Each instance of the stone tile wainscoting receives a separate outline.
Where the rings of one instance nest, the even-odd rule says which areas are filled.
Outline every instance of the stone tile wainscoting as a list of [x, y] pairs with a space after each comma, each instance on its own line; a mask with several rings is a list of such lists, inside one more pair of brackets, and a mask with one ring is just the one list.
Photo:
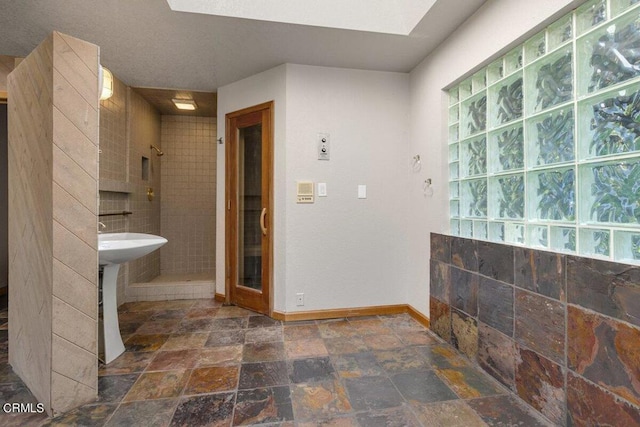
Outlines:
[[556, 425], [601, 425], [640, 426], [640, 267], [526, 248], [437, 234], [431, 234], [430, 318], [432, 330], [457, 348]]

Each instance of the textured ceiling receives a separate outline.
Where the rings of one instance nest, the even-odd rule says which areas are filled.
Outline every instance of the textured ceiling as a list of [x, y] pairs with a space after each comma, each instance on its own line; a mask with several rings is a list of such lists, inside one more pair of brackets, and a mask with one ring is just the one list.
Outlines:
[[101, 46], [101, 62], [129, 86], [181, 89], [212, 92], [219, 87], [285, 63], [290, 63], [387, 71], [408, 72], [476, 10], [483, 4], [485, 0], [438, 0], [409, 36], [403, 36], [251, 20], [171, 11], [166, 0], [0, 0], [0, 55], [25, 56], [54, 30], [68, 34]]

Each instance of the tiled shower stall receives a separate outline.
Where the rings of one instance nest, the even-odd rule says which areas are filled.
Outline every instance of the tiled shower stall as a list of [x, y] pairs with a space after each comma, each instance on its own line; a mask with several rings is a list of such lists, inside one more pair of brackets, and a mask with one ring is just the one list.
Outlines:
[[[114, 77], [114, 95], [100, 104], [100, 214], [132, 212], [125, 216], [101, 216], [99, 220], [106, 225], [105, 232], [138, 232], [160, 235], [168, 239], [168, 243], [160, 250], [126, 264], [119, 272], [118, 285], [118, 302], [149, 300], [214, 297], [215, 248], [216, 146], [216, 117], [162, 115], [141, 95]], [[163, 156], [150, 148], [151, 144], [161, 148]], [[148, 196], [149, 189], [153, 191], [153, 197]]]

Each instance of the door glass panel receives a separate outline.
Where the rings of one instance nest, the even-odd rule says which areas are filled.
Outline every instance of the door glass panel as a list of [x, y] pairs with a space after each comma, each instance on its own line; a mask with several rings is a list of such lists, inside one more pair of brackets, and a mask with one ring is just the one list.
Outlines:
[[247, 287], [257, 290], [262, 290], [262, 232], [260, 222], [261, 213], [262, 183], [262, 124], [256, 125], [238, 129], [238, 157], [239, 161], [238, 170], [239, 206], [238, 231], [239, 235], [238, 248], [238, 285]]

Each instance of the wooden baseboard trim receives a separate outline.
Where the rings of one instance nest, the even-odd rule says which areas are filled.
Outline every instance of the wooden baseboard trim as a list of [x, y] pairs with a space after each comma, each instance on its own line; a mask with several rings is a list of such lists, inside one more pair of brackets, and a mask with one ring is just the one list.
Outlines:
[[428, 317], [427, 317], [423, 314], [410, 305], [407, 305], [407, 313], [426, 328], [428, 329], [430, 325], [430, 321]]
[[215, 293], [214, 298], [215, 301], [220, 302], [225, 302], [225, 294]]
[[429, 327], [429, 319], [410, 305], [404, 304], [398, 304], [398, 305], [378, 306], [351, 308], [322, 310], [299, 312], [285, 313], [274, 311], [271, 318], [287, 322], [292, 321], [319, 320], [336, 318], [369, 316], [380, 315], [390, 315], [408, 313], [417, 321], [427, 328]]

